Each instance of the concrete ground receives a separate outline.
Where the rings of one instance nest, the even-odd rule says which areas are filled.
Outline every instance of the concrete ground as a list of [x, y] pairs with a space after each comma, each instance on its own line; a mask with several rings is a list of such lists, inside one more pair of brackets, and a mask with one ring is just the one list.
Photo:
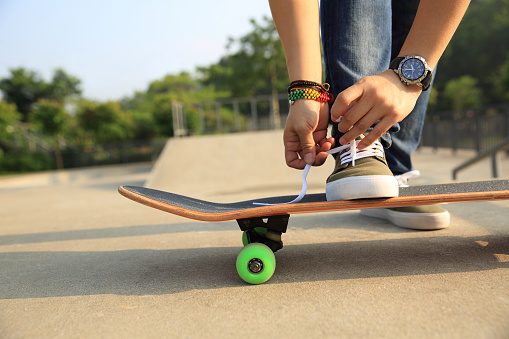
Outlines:
[[[447, 205], [451, 215], [451, 227], [442, 231], [420, 232], [397, 228], [383, 221], [359, 216], [357, 211], [349, 212], [294, 215], [290, 219], [289, 230], [284, 236], [285, 248], [276, 254], [277, 268], [274, 277], [265, 285], [249, 286], [236, 275], [235, 260], [241, 248], [241, 235], [235, 222], [205, 223], [181, 218], [137, 204], [122, 197], [115, 191], [119, 185], [145, 185], [208, 200], [228, 202], [274, 195], [299, 194], [301, 173], [284, 166], [281, 131], [179, 139], [169, 143], [155, 166], [144, 164], [0, 177], [0, 338], [49, 338], [246, 337], [308, 338], [313, 337], [412, 338], [509, 338], [509, 201], [479, 202]], [[460, 152], [455, 155], [446, 150], [423, 149], [414, 154], [415, 165], [423, 174], [411, 184], [424, 184], [450, 182], [452, 168], [473, 156], [472, 152]], [[311, 169], [308, 192], [322, 192], [333, 162], [329, 160], [323, 167]], [[490, 179], [489, 161], [459, 173], [461, 181]], [[504, 157], [501, 164], [505, 178], [509, 178], [509, 159]]]

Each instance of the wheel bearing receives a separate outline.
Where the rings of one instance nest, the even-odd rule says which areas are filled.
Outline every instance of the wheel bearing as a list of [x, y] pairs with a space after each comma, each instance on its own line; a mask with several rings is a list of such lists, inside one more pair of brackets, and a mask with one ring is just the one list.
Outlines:
[[257, 258], [252, 258], [248, 263], [248, 269], [251, 273], [256, 274], [257, 274], [263, 271], [264, 267], [263, 262], [261, 259]]

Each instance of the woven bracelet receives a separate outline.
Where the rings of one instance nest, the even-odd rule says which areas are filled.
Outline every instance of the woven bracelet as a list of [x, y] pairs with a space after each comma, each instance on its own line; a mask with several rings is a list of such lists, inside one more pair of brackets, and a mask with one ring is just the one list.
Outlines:
[[298, 87], [300, 88], [295, 88], [291, 90], [289, 96], [289, 101], [292, 105], [296, 100], [303, 99], [313, 100], [315, 101], [332, 103], [334, 98], [333, 94], [326, 93], [313, 88], [302, 88]]
[[288, 94], [290, 94], [291, 90], [296, 87], [301, 87], [303, 86], [316, 88], [317, 90], [328, 93], [330, 86], [327, 82], [322, 84], [316, 82], [303, 80], [297, 80], [292, 82], [291, 82], [288, 88]]

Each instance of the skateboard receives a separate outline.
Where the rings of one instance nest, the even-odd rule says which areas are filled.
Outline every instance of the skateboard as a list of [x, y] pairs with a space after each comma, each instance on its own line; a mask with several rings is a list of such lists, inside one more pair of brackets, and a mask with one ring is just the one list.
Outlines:
[[242, 238], [244, 246], [237, 258], [236, 264], [239, 275], [244, 281], [253, 284], [263, 283], [270, 279], [274, 273], [276, 263], [274, 253], [283, 247], [281, 236], [287, 230], [290, 214], [324, 212], [377, 208], [386, 208], [443, 203], [452, 203], [504, 199], [509, 199], [509, 180], [486, 181], [405, 187], [400, 188], [399, 197], [334, 201], [327, 201], [324, 194], [307, 194], [299, 203], [286, 203], [293, 198], [289, 196], [272, 197], [231, 203], [214, 203], [176, 194], [143, 187], [131, 186], [120, 186], [118, 190], [120, 194], [136, 202], [167, 212], [190, 219], [212, 222], [236, 220], [243, 234]]

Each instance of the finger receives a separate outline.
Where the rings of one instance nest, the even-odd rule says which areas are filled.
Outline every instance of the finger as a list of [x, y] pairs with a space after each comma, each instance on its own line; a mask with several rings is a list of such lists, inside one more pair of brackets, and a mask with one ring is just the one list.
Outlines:
[[315, 143], [313, 139], [312, 134], [305, 133], [303, 132], [301, 137], [294, 135], [290, 138], [285, 138], [284, 142], [285, 148], [285, 159], [288, 166], [294, 168], [299, 169], [303, 169], [306, 164], [313, 164], [315, 160], [316, 149], [315, 148]]
[[330, 137], [331, 138], [324, 138], [320, 140], [316, 146], [316, 152], [315, 161], [313, 165], [316, 166], [320, 166], [324, 164], [327, 159], [329, 154], [325, 152], [327, 152], [333, 147], [334, 143], [334, 138]]
[[301, 141], [301, 149], [300, 154], [301, 156], [304, 160], [306, 164], [310, 164], [312, 165], [315, 161], [315, 154], [316, 152], [315, 147], [316, 143], [315, 142], [312, 134], [310, 133], [302, 133], [299, 137]]
[[328, 154], [324, 152], [320, 153], [319, 152], [316, 156], [316, 159], [314, 165], [315, 166], [320, 166], [324, 164], [328, 157]]
[[338, 122], [338, 120], [353, 108], [358, 100], [362, 97], [363, 93], [362, 87], [355, 83], [354, 85], [346, 89], [338, 94], [333, 105], [331, 109], [331, 116], [332, 120]]
[[364, 129], [364, 131], [368, 129], [371, 126], [366, 124], [369, 122], [363, 118], [372, 110], [373, 106], [373, 102], [369, 100], [364, 100], [362, 98], [354, 104], [341, 118], [341, 120], [338, 124], [338, 130], [343, 133], [347, 132], [354, 128], [356, 130], [360, 130]]
[[298, 169], [303, 169], [306, 165], [305, 161], [301, 159], [299, 155], [300, 147], [300, 142], [297, 136], [290, 137], [286, 137], [286, 134], [284, 139], [285, 153], [285, 159], [287, 166]]
[[354, 100], [346, 107], [340, 115], [338, 119], [334, 120], [339, 123], [343, 120], [343, 119], [346, 114], [354, 107], [357, 102], [358, 101]]
[[313, 137], [314, 143], [316, 147], [316, 152], [320, 152], [322, 148], [322, 144], [325, 148], [327, 144], [330, 140], [332, 138], [327, 138], [327, 129], [322, 129], [324, 130], [317, 130], [313, 133]]
[[358, 150], [362, 150], [368, 147], [372, 144], [377, 140], [390, 129], [393, 124], [388, 120], [390, 119], [382, 119], [381, 121], [377, 123], [374, 127], [363, 139], [358, 145]]
[[330, 138], [325, 138], [319, 141], [319, 152], [326, 152], [330, 150], [334, 146], [335, 140], [333, 137], [328, 137]]
[[378, 118], [378, 114], [371, 108], [367, 113], [348, 130], [339, 140], [340, 144], [346, 145], [355, 140], [359, 135], [363, 134], [377, 122]]
[[297, 153], [293, 152], [291, 153], [294, 153], [290, 156], [285, 155], [287, 166], [297, 169], [304, 169], [304, 168], [306, 164], [304, 160], [299, 157]]

